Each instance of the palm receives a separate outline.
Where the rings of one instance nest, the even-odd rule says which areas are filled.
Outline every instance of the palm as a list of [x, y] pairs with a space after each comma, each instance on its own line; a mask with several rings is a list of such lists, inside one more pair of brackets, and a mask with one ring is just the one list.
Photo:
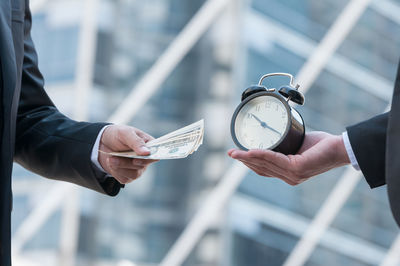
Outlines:
[[293, 163], [293, 166], [302, 169], [302, 175], [309, 177], [316, 175], [336, 167], [343, 165], [342, 154], [339, 152], [337, 144], [341, 137], [331, 135], [327, 133], [323, 132], [311, 132], [306, 135], [303, 144], [299, 151], [297, 155], [290, 155], [288, 156]]
[[264, 176], [273, 177], [277, 177], [292, 185], [298, 184], [311, 177], [339, 166], [349, 163], [348, 157], [344, 147], [342, 137], [333, 135], [323, 132], [311, 132], [306, 135], [302, 146], [296, 155], [287, 155], [267, 150], [251, 150], [247, 152], [236, 150], [231, 150], [227, 153], [233, 158], [241, 161], [247, 166], [258, 174]]
[[314, 131], [316, 132], [311, 132], [305, 135], [304, 141], [298, 153], [299, 154], [303, 154], [303, 153], [308, 151], [313, 148], [315, 148], [316, 145], [321, 145], [321, 142], [323, 142], [329, 139], [330, 134], [324, 133], [326, 132]]

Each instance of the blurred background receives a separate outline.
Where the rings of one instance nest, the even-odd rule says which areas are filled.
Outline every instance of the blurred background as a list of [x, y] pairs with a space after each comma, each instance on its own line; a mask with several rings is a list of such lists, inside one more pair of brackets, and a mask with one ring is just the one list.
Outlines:
[[[186, 265], [223, 266], [294, 265], [399, 265], [400, 238], [389, 208], [385, 187], [371, 190], [361, 174], [350, 167], [332, 170], [294, 188], [278, 180], [260, 177], [236, 163], [225, 154], [233, 146], [229, 130], [231, 115], [240, 101], [241, 92], [250, 85], [257, 83], [262, 74], [273, 72], [286, 72], [294, 74], [306, 96], [306, 105], [297, 108], [303, 116], [308, 130], [321, 130], [340, 135], [345, 127], [383, 112], [390, 102], [400, 51], [400, 1], [396, 0], [167, 0], [31, 0], [33, 19], [32, 35], [39, 55], [39, 64], [46, 81], [46, 90], [60, 110], [77, 120], [108, 121], [132, 125], [158, 137], [204, 117], [206, 129], [204, 143], [196, 153], [183, 160], [162, 161], [151, 166], [141, 178], [124, 188], [117, 197], [111, 198], [71, 185], [40, 178], [15, 164], [13, 182], [14, 204], [12, 215], [13, 233], [13, 256], [15, 265], [66, 266], [86, 266]], [[282, 85], [288, 80], [273, 80], [269, 87]]]

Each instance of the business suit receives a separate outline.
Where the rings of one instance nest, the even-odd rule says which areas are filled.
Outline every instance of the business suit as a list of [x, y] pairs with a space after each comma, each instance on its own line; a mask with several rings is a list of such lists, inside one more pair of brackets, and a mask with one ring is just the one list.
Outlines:
[[37, 57], [30, 34], [31, 24], [31, 17], [28, 0], [0, 0], [0, 92], [2, 96], [0, 104], [0, 134], [1, 138], [0, 171], [0, 265], [5, 266], [11, 265], [10, 252], [10, 215], [12, 207], [11, 177], [13, 160], [32, 171], [49, 178], [71, 182], [108, 195], [115, 195], [119, 192], [121, 185], [113, 178], [100, 179], [101, 175], [93, 166], [90, 160], [90, 155], [94, 143], [100, 130], [106, 125], [102, 123], [87, 123], [73, 121], [61, 114], [56, 108], [46, 94], [43, 88], [43, 78], [38, 69]]
[[400, 66], [399, 64], [392, 101], [392, 107], [390, 111], [381, 115], [347, 128], [349, 139], [358, 163], [367, 181], [372, 188], [387, 184], [388, 194], [392, 212], [397, 223], [400, 227]]

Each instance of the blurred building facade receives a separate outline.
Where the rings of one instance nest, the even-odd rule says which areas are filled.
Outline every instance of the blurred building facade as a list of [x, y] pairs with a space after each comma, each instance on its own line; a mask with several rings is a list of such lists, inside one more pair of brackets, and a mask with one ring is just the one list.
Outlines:
[[[279, 0], [239, 0], [229, 2], [212, 25], [177, 66], [158, 90], [129, 123], [157, 137], [202, 118], [206, 124], [205, 142], [198, 151], [187, 159], [161, 162], [151, 166], [141, 178], [129, 185], [114, 199], [79, 188], [79, 233], [75, 265], [158, 265], [223, 175], [233, 162], [225, 154], [233, 145], [229, 130], [230, 118], [240, 99], [241, 91], [258, 80], [261, 75], [271, 72], [298, 73], [348, 3], [344, 0], [307, 1]], [[296, 187], [291, 187], [280, 181], [261, 177], [249, 172], [226, 206], [186, 260], [184, 265], [282, 265], [313, 220], [329, 194], [346, 169], [340, 167]], [[392, 0], [376, 0], [371, 2], [358, 21], [306, 94], [306, 105], [297, 108], [303, 116], [309, 130], [321, 130], [340, 135], [347, 126], [383, 112], [390, 101], [400, 50], [400, 23], [396, 11], [400, 11], [400, 3]], [[206, 1], [202, 0], [180, 0], [98, 0], [96, 16], [96, 40], [91, 93], [89, 103], [89, 121], [106, 121]], [[399, 232], [389, 210], [385, 187], [371, 190], [362, 178], [304, 265], [380, 265]], [[40, 61], [40, 67], [47, 81], [47, 90], [57, 106], [67, 114], [74, 116], [74, 103], [79, 95], [75, 93], [81, 24], [85, 1], [49, 0], [34, 14], [33, 35]], [[68, 195], [23, 245], [17, 259], [26, 259], [38, 265], [62, 265], [59, 246], [62, 241], [63, 202], [69, 200]], [[33, 175], [16, 165], [14, 169], [14, 191], [13, 232], [15, 237], [24, 222], [56, 183]], [[275, 80], [270, 86], [278, 86], [282, 80]]]

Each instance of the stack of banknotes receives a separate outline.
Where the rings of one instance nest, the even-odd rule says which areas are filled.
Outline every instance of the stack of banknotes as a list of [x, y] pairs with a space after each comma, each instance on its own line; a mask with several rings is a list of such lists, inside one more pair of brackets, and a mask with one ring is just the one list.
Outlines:
[[129, 158], [150, 159], [154, 160], [177, 159], [185, 158], [197, 150], [199, 146], [203, 143], [204, 129], [204, 119], [197, 122], [182, 128], [156, 139], [150, 141], [145, 144], [150, 150], [150, 155], [146, 156], [141, 156], [137, 155], [134, 151], [118, 152], [109, 152], [111, 153], [103, 152], [112, 156], [126, 157]]

